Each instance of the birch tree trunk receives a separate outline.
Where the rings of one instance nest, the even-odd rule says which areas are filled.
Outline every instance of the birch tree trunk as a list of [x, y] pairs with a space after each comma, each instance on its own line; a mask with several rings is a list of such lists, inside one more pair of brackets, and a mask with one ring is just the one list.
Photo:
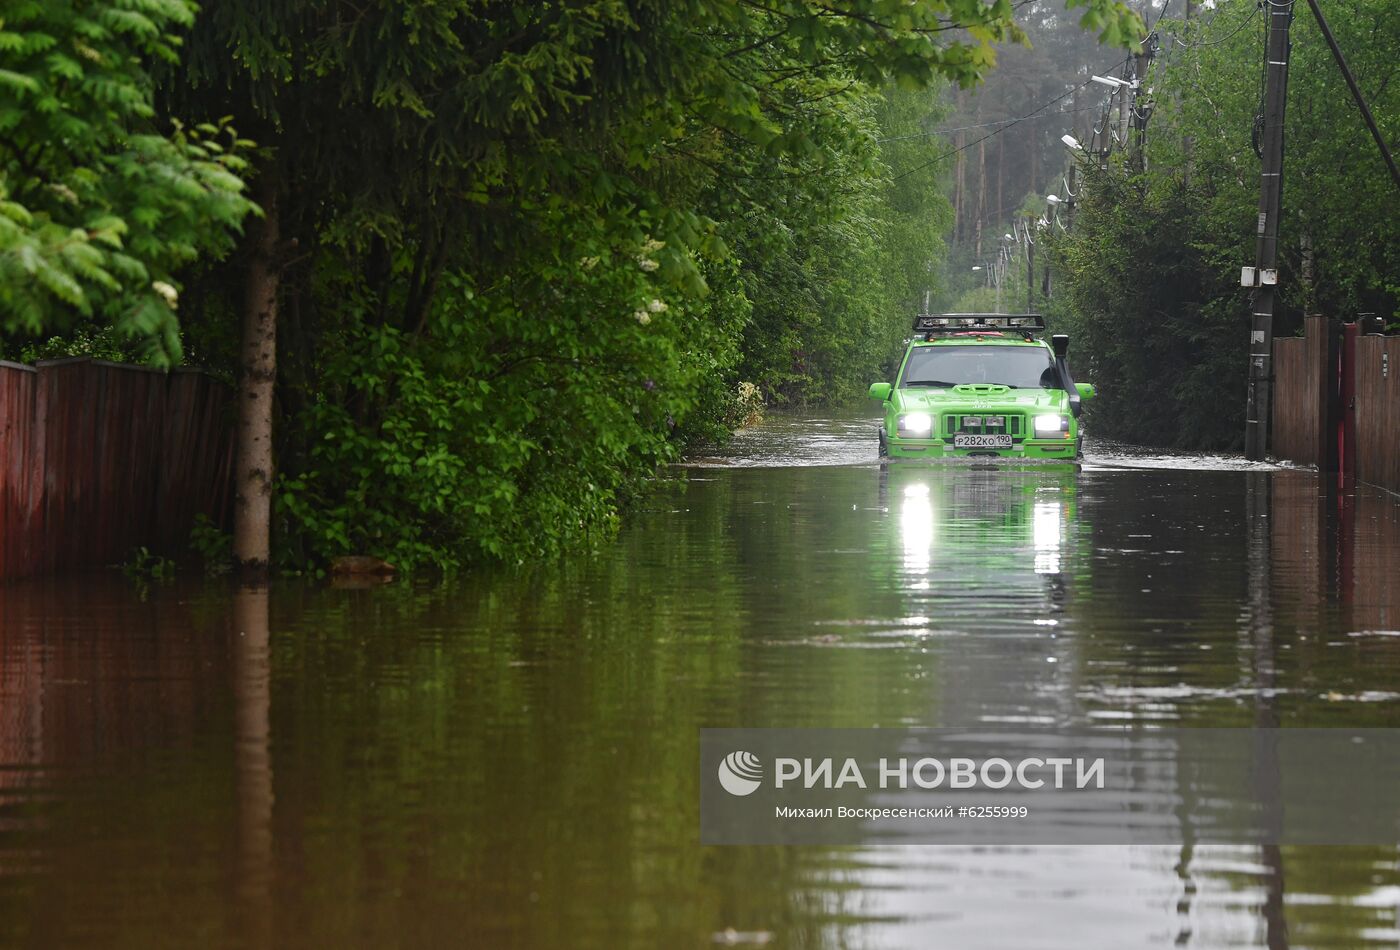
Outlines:
[[251, 258], [248, 265], [240, 357], [240, 378], [238, 395], [233, 556], [244, 575], [264, 575], [269, 565], [272, 485], [274, 473], [272, 412], [276, 366], [276, 334], [279, 276], [276, 259], [279, 243], [278, 188], [269, 168], [260, 178], [257, 199], [266, 216], [255, 225]]

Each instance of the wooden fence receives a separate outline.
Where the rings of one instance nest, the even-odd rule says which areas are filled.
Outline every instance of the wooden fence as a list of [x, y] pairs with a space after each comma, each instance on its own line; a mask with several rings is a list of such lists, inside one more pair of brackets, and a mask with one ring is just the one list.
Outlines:
[[1358, 478], [1400, 493], [1400, 337], [1368, 336], [1357, 339], [1355, 366], [1356, 463]]
[[1275, 457], [1307, 464], [1318, 464], [1319, 380], [1326, 354], [1326, 336], [1311, 332], [1307, 337], [1279, 339], [1273, 344], [1275, 380], [1272, 411], [1272, 453]]
[[231, 513], [232, 429], [228, 417], [231, 390], [201, 371], [180, 369], [170, 373], [82, 358], [44, 362], [32, 367], [0, 362], [0, 571], [0, 579], [120, 563], [139, 547], [170, 556], [185, 553], [194, 519], [202, 513], [225, 526]]
[[[1322, 467], [1339, 464], [1344, 473], [1364, 482], [1400, 493], [1400, 337], [1359, 334], [1353, 326], [1338, 334], [1323, 317], [1307, 317], [1304, 337], [1277, 340], [1274, 344], [1274, 382], [1271, 436], [1274, 457]], [[1355, 394], [1354, 405], [1347, 406], [1352, 390]]]

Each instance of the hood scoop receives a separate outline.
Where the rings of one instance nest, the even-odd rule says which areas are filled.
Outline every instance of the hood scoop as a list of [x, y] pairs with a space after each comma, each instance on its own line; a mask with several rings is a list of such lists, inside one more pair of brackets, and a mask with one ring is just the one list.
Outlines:
[[1007, 394], [1010, 390], [1010, 386], [1002, 384], [976, 383], [974, 384], [961, 384], [953, 387], [953, 392], [961, 395], [974, 396], [991, 396]]

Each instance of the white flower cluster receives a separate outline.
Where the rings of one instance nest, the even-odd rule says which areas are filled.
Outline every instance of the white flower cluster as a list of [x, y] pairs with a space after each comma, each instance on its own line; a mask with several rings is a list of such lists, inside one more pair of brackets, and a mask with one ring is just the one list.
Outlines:
[[637, 257], [639, 268], [648, 273], [656, 271], [659, 267], [659, 262], [650, 256], [665, 247], [665, 242], [648, 237], [641, 247], [641, 254]]
[[175, 287], [164, 281], [154, 281], [151, 286], [154, 291], [163, 298], [172, 311], [178, 308], [178, 292]]
[[652, 318], [651, 314], [661, 314], [669, 309], [668, 305], [662, 300], [654, 298], [643, 308], [633, 311], [633, 318], [639, 323], [644, 326], [649, 324]]

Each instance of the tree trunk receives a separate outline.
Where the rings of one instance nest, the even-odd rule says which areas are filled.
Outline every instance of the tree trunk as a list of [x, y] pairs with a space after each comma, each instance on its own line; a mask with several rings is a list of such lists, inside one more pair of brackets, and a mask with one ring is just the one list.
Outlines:
[[996, 199], [997, 209], [995, 215], [999, 216], [1005, 211], [1004, 197], [1004, 152], [1005, 136], [998, 136], [997, 165], [997, 180]]
[[236, 500], [234, 525], [233, 556], [244, 575], [265, 575], [269, 565], [272, 486], [274, 473], [272, 413], [276, 367], [276, 326], [280, 275], [277, 264], [279, 237], [279, 214], [277, 184], [268, 168], [260, 177], [257, 199], [266, 216], [254, 226], [251, 260], [248, 265], [240, 357], [240, 377], [237, 427], [238, 437], [235, 482]]
[[986, 215], [985, 207], [987, 195], [986, 151], [985, 136], [979, 145], [978, 192], [976, 208], [975, 237], [975, 250], [978, 257], [982, 257], [982, 236], [983, 220]]
[[1032, 195], [1040, 195], [1039, 170], [1039, 141], [1034, 131], [1027, 132], [1028, 145], [1030, 156], [1030, 191]]
[[[963, 240], [965, 235], [965, 168], [966, 160], [964, 152], [965, 144], [965, 132], [959, 131], [956, 136], [956, 152], [955, 183], [953, 243], [957, 244]], [[953, 115], [962, 118], [962, 94], [960, 90], [956, 95]]]
[[958, 152], [956, 159], [955, 174], [954, 214], [953, 243], [957, 244], [962, 240], [964, 232], [964, 178], [965, 158], [962, 152], [964, 133], [958, 132], [956, 139], [956, 145]]

